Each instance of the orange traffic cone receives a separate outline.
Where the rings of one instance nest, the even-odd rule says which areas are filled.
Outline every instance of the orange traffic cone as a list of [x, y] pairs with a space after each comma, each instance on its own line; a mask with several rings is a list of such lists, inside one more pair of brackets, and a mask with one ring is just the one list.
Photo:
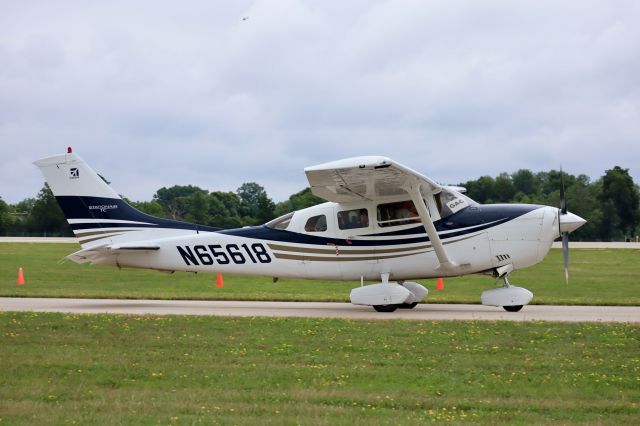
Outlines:
[[25, 281], [24, 276], [23, 269], [21, 266], [18, 271], [18, 275], [17, 279], [16, 284], [20, 286], [25, 285]]
[[441, 276], [439, 279], [438, 277], [437, 283], [436, 290], [444, 290], [444, 286], [443, 279]]
[[219, 287], [223, 287], [224, 283], [223, 284], [223, 279], [222, 274], [218, 273], [217, 275], [216, 286]]

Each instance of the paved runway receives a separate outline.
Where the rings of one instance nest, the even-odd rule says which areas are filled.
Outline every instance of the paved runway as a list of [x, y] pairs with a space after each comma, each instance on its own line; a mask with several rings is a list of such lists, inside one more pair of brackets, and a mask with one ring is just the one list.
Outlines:
[[352, 305], [348, 303], [215, 301], [193, 301], [89, 299], [43, 298], [0, 298], [0, 311], [13, 311], [62, 312], [83, 314], [104, 313], [141, 315], [149, 314], [158, 315], [193, 315], [290, 317], [335, 318], [375, 320], [401, 319], [406, 320], [476, 320], [487, 321], [496, 320], [529, 321], [598, 322], [617, 322], [640, 323], [640, 307], [572, 306], [529, 305], [516, 313], [505, 312], [502, 308], [463, 304], [422, 304], [411, 310], [398, 310], [392, 313], [379, 313], [368, 307]]

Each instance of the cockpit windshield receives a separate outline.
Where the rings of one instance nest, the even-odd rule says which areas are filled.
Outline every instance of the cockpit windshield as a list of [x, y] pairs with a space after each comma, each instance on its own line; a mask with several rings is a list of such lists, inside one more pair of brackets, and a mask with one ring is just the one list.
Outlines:
[[477, 204], [476, 202], [459, 192], [448, 188], [443, 188], [441, 192], [435, 196], [441, 218], [447, 217], [469, 206]]
[[273, 229], [286, 230], [288, 227], [294, 214], [294, 212], [292, 212], [285, 215], [279, 217], [265, 224], [265, 226], [266, 226]]

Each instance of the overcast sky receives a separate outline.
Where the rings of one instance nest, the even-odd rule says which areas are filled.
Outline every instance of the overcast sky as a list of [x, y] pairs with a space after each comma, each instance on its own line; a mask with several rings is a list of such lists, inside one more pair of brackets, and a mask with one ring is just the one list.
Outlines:
[[597, 178], [616, 164], [629, 169], [636, 182], [640, 182], [640, 1], [512, 1], [294, 1], [57, 1], [0, 0], [0, 196], [10, 204], [36, 195], [44, 181], [32, 160], [65, 152], [68, 145], [109, 180], [116, 191], [134, 200], [150, 200], [159, 187], [191, 183], [210, 190], [234, 191], [244, 182], [259, 182], [273, 199], [279, 202], [307, 185], [303, 167], [351, 156], [384, 154], [438, 181], [449, 184], [524, 168], [540, 171], [564, 166], [565, 171]]

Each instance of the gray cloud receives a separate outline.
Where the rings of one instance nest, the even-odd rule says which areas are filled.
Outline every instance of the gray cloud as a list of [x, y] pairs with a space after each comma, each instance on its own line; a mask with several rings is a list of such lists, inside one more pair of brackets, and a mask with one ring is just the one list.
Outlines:
[[633, 1], [524, 1], [439, 1], [322, 2], [284, 1], [194, 2], [187, 8], [171, 2], [25, 2], [4, 4], [0, 22], [0, 195], [11, 203], [36, 194], [43, 180], [29, 162], [72, 146], [120, 192], [133, 199], [149, 199], [160, 186], [191, 183], [213, 190], [235, 190], [243, 181], [258, 181], [279, 201], [305, 186], [304, 166], [354, 155], [385, 154], [435, 179], [451, 183], [523, 168], [544, 170], [562, 165], [568, 172], [596, 177], [615, 165], [627, 167], [640, 182], [640, 88], [640, 7]]

